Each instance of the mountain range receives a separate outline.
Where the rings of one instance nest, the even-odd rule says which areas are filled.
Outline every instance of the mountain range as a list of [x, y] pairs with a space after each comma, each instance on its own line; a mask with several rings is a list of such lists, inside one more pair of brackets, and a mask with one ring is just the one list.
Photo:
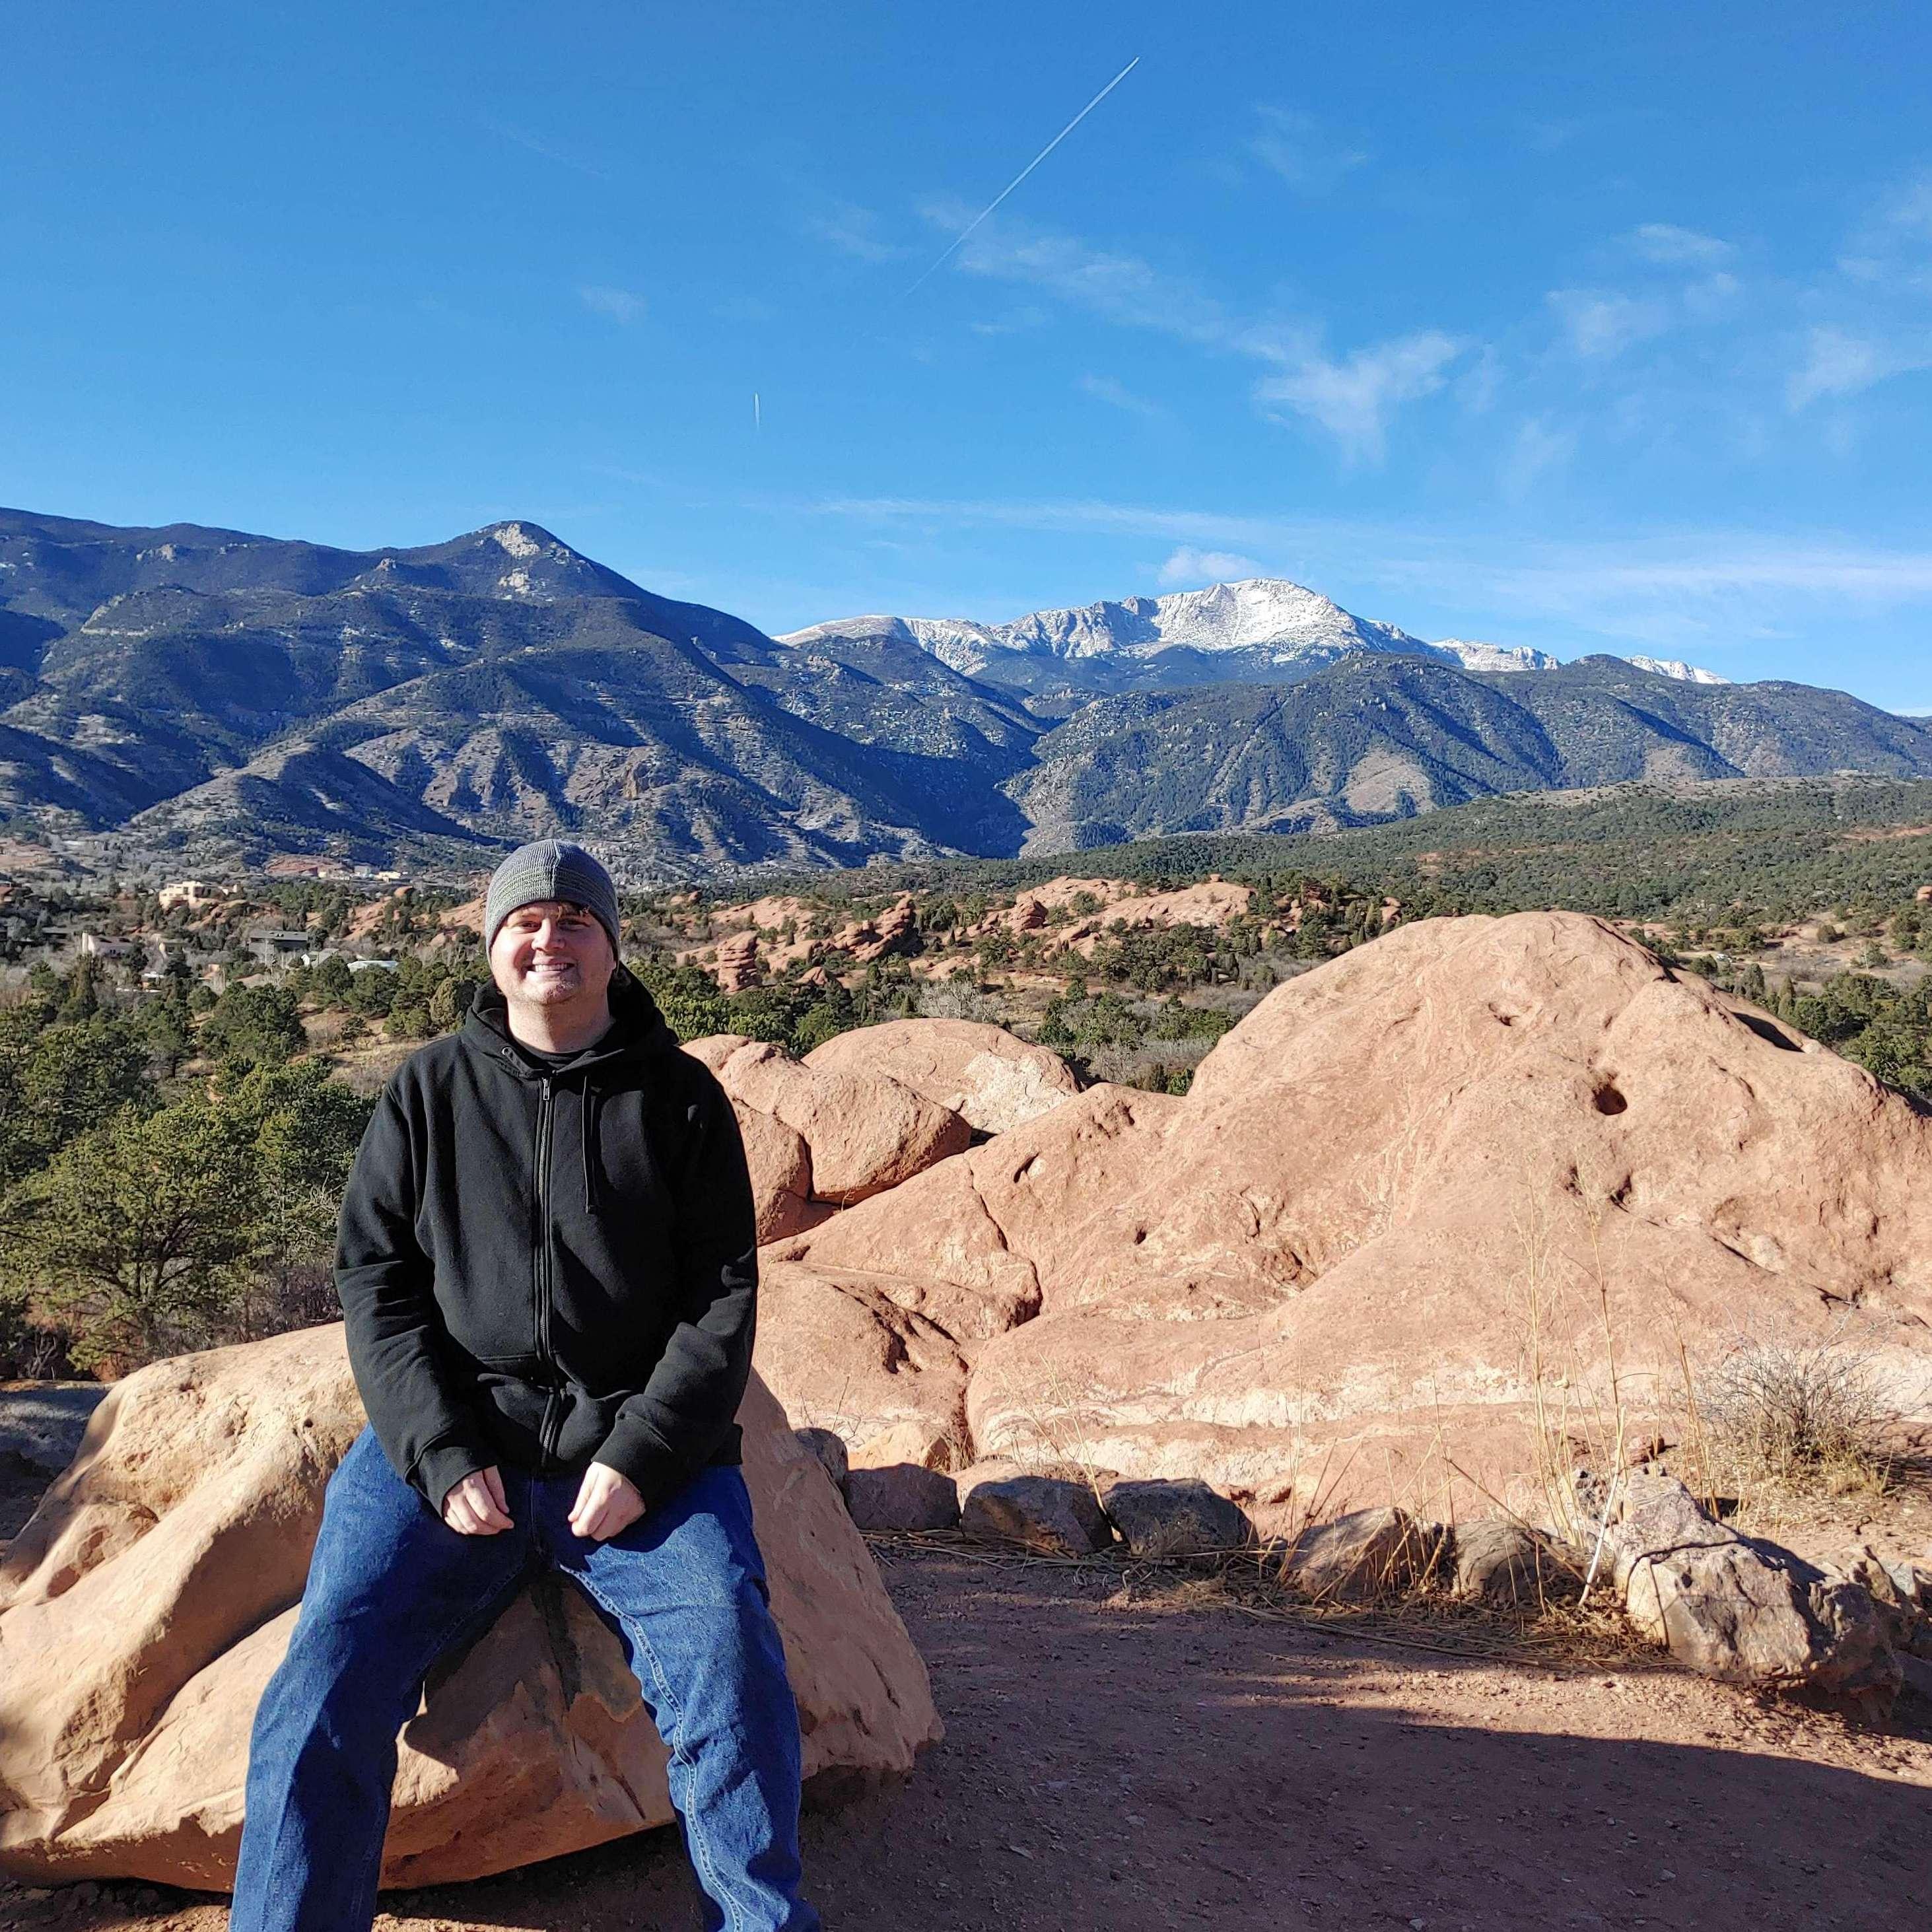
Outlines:
[[15, 833], [112, 837], [124, 852], [210, 866], [302, 852], [480, 863], [510, 843], [556, 832], [591, 841], [637, 883], [755, 867], [1077, 849], [1164, 832], [1364, 824], [1502, 790], [1596, 784], [1634, 777], [1716, 778], [1856, 770], [1932, 775], [1932, 729], [1832, 692], [1786, 682], [1733, 685], [1676, 662], [1594, 657], [1564, 664], [1546, 652], [1453, 639], [1427, 643], [1290, 583], [1261, 580], [1028, 616], [1005, 625], [891, 616], [838, 620], [774, 638], [726, 612], [656, 596], [526, 521], [502, 522], [437, 545], [358, 552], [185, 524], [137, 530], [0, 510], [0, 819]]

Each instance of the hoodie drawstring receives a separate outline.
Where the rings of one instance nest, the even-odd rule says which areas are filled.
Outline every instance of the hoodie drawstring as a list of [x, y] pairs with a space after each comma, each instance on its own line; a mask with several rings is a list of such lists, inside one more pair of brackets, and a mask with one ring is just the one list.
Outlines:
[[600, 1091], [595, 1082], [587, 1078], [584, 1082], [582, 1100], [583, 1138], [582, 1154], [585, 1186], [585, 1209], [587, 1216], [598, 1213], [596, 1156], [598, 1144], [596, 1118]]

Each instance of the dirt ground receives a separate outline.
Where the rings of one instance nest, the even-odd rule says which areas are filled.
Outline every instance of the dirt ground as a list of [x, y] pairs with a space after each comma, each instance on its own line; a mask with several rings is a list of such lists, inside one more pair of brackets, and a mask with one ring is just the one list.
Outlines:
[[[889, 1589], [930, 1665], [948, 1736], [898, 1790], [808, 1816], [804, 1840], [809, 1890], [831, 1932], [1164, 1932], [1169, 1928], [1915, 1928], [1932, 1922], [1932, 1706], [1904, 1702], [1891, 1733], [1862, 1732], [1836, 1717], [1754, 1700], [1660, 1668], [1563, 1670], [1424, 1651], [1250, 1618], [1196, 1586], [1162, 1580], [1124, 1590], [1120, 1572], [888, 1547], [880, 1553]], [[622, 1932], [697, 1927], [696, 1900], [674, 1833], [659, 1832], [485, 1882], [386, 1896], [378, 1925], [396, 1932]], [[0, 1926], [221, 1932], [220, 1901], [130, 1884], [34, 1892], [0, 1881]]]

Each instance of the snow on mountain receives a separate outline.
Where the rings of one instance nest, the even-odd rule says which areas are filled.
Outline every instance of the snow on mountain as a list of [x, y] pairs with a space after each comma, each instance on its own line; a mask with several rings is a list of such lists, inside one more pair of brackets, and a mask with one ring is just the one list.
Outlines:
[[1549, 653], [1530, 647], [1510, 647], [1485, 642], [1452, 638], [1437, 640], [1429, 647], [1433, 652], [1451, 656], [1469, 670], [1483, 672], [1509, 672], [1547, 670], [1557, 668], [1560, 661]]
[[[871, 615], [816, 625], [778, 638], [787, 646], [872, 636], [915, 644], [963, 675], [1000, 676], [1000, 661], [1017, 656], [1075, 665], [1084, 659], [1125, 667], [1173, 651], [1230, 658], [1227, 676], [1273, 679], [1270, 666], [1305, 675], [1354, 651], [1428, 657], [1478, 673], [1526, 673], [1556, 669], [1562, 661], [1543, 650], [1454, 638], [1427, 643], [1394, 626], [1354, 616], [1319, 593], [1288, 580], [1261, 578], [1213, 584], [1198, 590], [1036, 612], [1000, 626], [968, 620]], [[1723, 684], [1729, 680], [1682, 662], [1639, 656], [1626, 660], [1636, 668], [1694, 684]]]
[[958, 671], [976, 674], [1007, 652], [1072, 660], [1092, 658], [1147, 658], [1176, 647], [1206, 652], [1264, 652], [1275, 662], [1333, 658], [1353, 650], [1430, 656], [1430, 646], [1394, 626], [1358, 618], [1319, 594], [1286, 580], [1257, 579], [1156, 597], [1102, 601], [1083, 608], [1036, 612], [1004, 625], [988, 626], [968, 620], [868, 616], [818, 626], [780, 638], [784, 644], [806, 644], [832, 632], [911, 638]]
[[1634, 656], [1625, 660], [1635, 668], [1679, 681], [1701, 685], [1720, 686], [1728, 684], [1732, 681], [1706, 668], [1692, 665], [1682, 660], [1662, 659], [1646, 656]]
[[1340, 649], [1411, 652], [1423, 646], [1395, 627], [1354, 617], [1324, 596], [1288, 581], [1258, 578], [1161, 596], [1100, 602], [1077, 610], [1039, 612], [1000, 628], [1008, 648], [1071, 658], [1108, 654], [1146, 657], [1175, 646], [1216, 652], [1271, 648], [1290, 656]]

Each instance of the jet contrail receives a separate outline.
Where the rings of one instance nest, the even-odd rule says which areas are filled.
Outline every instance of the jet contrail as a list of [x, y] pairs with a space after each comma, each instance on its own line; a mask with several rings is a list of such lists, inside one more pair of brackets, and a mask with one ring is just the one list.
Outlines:
[[761, 431], [761, 400], [759, 392], [754, 391], [754, 432]]
[[904, 292], [908, 297], [942, 266], [969, 237], [1107, 95], [1112, 92], [1139, 62], [1137, 56], [1104, 86], [1018, 176], [965, 227], [942, 254]]

